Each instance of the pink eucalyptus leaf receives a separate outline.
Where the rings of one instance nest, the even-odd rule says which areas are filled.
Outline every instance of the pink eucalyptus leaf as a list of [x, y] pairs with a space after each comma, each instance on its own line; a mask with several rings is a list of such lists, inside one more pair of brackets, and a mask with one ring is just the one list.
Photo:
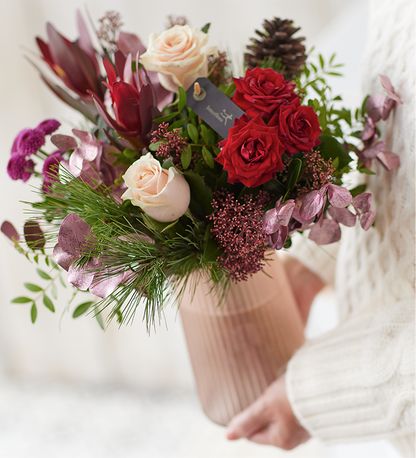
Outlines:
[[45, 244], [45, 239], [44, 234], [38, 222], [33, 220], [27, 220], [24, 225], [24, 236], [27, 244], [30, 248], [34, 250], [36, 249], [40, 249], [44, 248]]
[[368, 212], [370, 209], [372, 200], [372, 196], [371, 193], [363, 193], [358, 195], [352, 200], [352, 204], [354, 208], [355, 208], [357, 212], [363, 212], [361, 213]]
[[81, 268], [76, 268], [73, 263], [68, 268], [68, 281], [79, 290], [84, 291], [88, 290], [90, 287], [94, 278], [94, 273], [88, 270], [88, 266]]
[[382, 120], [386, 120], [388, 117], [390, 112], [394, 107], [396, 103], [395, 100], [392, 99], [387, 97], [383, 106], [382, 115]]
[[70, 254], [79, 256], [92, 250], [94, 244], [94, 240], [91, 227], [76, 214], [72, 213], [67, 216], [63, 221], [60, 227], [58, 238], [58, 242], [62, 250]]
[[301, 225], [308, 225], [312, 223], [314, 221], [315, 217], [314, 217], [307, 219], [303, 218], [300, 214], [300, 209], [299, 207], [295, 207], [293, 211], [292, 216], [295, 220], [301, 223], [303, 224]]
[[350, 191], [344, 187], [332, 184], [329, 184], [328, 189], [328, 199], [331, 204], [335, 207], [339, 208], [343, 208], [349, 205], [352, 201], [352, 197]]
[[13, 225], [13, 224], [8, 221], [4, 221], [2, 224], [0, 229], [2, 233], [6, 235], [12, 242], [17, 242], [21, 239], [17, 231]]
[[77, 255], [73, 255], [69, 254], [62, 250], [58, 242], [55, 246], [53, 252], [54, 257], [57, 264], [65, 270], [68, 271], [70, 266], [79, 256]]
[[269, 244], [273, 249], [278, 250], [282, 249], [284, 245], [287, 238], [288, 234], [289, 231], [287, 226], [280, 226], [278, 230], [272, 234], [267, 236], [266, 238]]
[[377, 213], [377, 211], [366, 211], [361, 215], [360, 220], [360, 224], [362, 228], [366, 231], [372, 226], [375, 220]]
[[366, 141], [370, 140], [374, 135], [376, 131], [375, 128], [374, 121], [368, 116], [365, 117], [364, 127], [363, 131], [360, 134], [360, 136], [361, 140]]
[[310, 239], [319, 245], [324, 245], [336, 242], [340, 240], [341, 236], [341, 230], [339, 225], [336, 221], [328, 219], [323, 219], [322, 225], [316, 224], [312, 227], [309, 235], [309, 239]]
[[384, 152], [386, 151], [378, 153], [377, 155], [377, 159], [384, 165], [387, 170], [392, 170], [398, 168], [400, 165], [400, 158], [397, 154], [390, 152]]
[[51, 141], [55, 146], [61, 150], [66, 151], [72, 150], [76, 149], [78, 145], [77, 144], [76, 140], [72, 137], [67, 135], [56, 134], [51, 136]]
[[339, 208], [332, 206], [330, 206], [328, 210], [329, 215], [331, 216], [333, 220], [344, 225], [348, 227], [352, 227], [356, 225], [357, 215], [353, 214], [351, 211], [346, 208]]
[[385, 142], [379, 142], [377, 143], [372, 145], [364, 149], [361, 153], [361, 157], [367, 160], [375, 158], [383, 149], [385, 146]]
[[71, 130], [81, 141], [82, 146], [81, 148], [83, 152], [85, 161], [93, 161], [102, 150], [102, 143], [94, 137], [88, 132], [83, 131], [75, 129]]
[[276, 206], [278, 220], [281, 225], [284, 226], [288, 226], [290, 220], [292, 216], [295, 206], [295, 200], [291, 199], [283, 203], [277, 207]]
[[388, 96], [399, 104], [403, 104], [402, 100], [400, 98], [396, 93], [393, 86], [390, 81], [388, 77], [384, 75], [380, 75], [381, 83], [384, 88], [385, 89]]
[[95, 275], [94, 279], [90, 287], [90, 292], [96, 296], [101, 298], [105, 298], [112, 294], [119, 284], [122, 283], [125, 277], [125, 272], [122, 272], [116, 275], [112, 274], [107, 277], [105, 275]]
[[318, 214], [323, 205], [324, 200], [320, 192], [316, 190], [309, 192], [304, 198], [300, 210], [300, 215], [303, 219], [307, 220], [313, 218], [317, 214]]
[[266, 212], [265, 213], [263, 217], [263, 231], [267, 234], [272, 234], [278, 230], [280, 224], [279, 223], [277, 216], [277, 211], [274, 207]]
[[366, 104], [366, 111], [369, 117], [376, 123], [382, 118], [383, 108], [386, 98], [384, 95], [378, 94], [373, 94], [368, 97]]

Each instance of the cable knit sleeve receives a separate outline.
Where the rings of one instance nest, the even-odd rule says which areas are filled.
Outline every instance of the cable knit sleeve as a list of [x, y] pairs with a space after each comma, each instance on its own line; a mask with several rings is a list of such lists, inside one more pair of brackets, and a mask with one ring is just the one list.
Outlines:
[[[407, 444], [414, 440], [415, 422], [415, 177], [415, 5], [413, 0], [370, 0], [370, 19], [367, 49], [363, 62], [364, 93], [383, 93], [379, 75], [387, 75], [404, 103], [397, 106], [386, 122], [380, 122], [381, 140], [386, 142], [385, 150], [398, 153], [401, 163], [397, 170], [388, 171], [375, 161], [372, 166], [377, 175], [365, 177], [368, 190], [373, 196], [373, 206], [378, 212], [374, 227], [365, 232], [356, 227], [344, 232], [337, 260], [336, 283], [337, 300], [340, 311], [340, 325], [329, 333], [308, 342], [295, 354], [289, 364], [286, 379], [288, 394], [293, 409], [300, 422], [311, 434], [328, 442], [343, 442], [390, 437]], [[405, 452], [405, 456], [414, 456], [414, 450]]]
[[337, 328], [322, 337], [309, 342], [296, 354], [289, 364], [287, 375], [288, 394], [295, 414], [302, 424], [311, 434], [328, 442], [344, 442], [380, 438], [402, 435], [414, 432], [414, 381], [415, 359], [414, 322], [414, 300], [407, 300], [394, 304], [390, 304], [376, 309], [371, 307], [352, 317]]

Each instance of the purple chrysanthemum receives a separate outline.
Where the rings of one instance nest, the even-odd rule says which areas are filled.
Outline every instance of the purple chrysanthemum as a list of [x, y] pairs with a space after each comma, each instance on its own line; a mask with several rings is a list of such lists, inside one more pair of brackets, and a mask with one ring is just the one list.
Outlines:
[[11, 150], [12, 155], [17, 154], [23, 156], [29, 156], [35, 153], [44, 145], [45, 141], [45, 134], [41, 130], [33, 129], [23, 129], [17, 136], [13, 144], [12, 151]]
[[22, 179], [23, 182], [26, 182], [30, 177], [32, 173], [35, 164], [32, 160], [28, 160], [23, 156], [15, 154], [10, 158], [7, 167], [7, 171], [9, 175], [13, 180], [17, 180]]
[[43, 121], [34, 129], [43, 132], [44, 135], [49, 135], [51, 134], [59, 128], [61, 124], [56, 120], [54, 119], [47, 119]]

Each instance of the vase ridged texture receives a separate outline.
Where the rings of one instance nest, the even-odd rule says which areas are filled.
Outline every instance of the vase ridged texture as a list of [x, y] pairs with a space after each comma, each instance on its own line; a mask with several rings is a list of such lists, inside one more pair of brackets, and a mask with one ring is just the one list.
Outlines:
[[284, 268], [279, 259], [273, 253], [273, 260], [263, 269], [270, 277], [259, 271], [245, 282], [232, 285], [223, 304], [218, 307], [218, 298], [210, 292], [210, 285], [204, 277], [200, 279], [193, 298], [189, 290], [185, 291], [180, 307], [180, 312], [196, 383], [199, 398], [204, 411], [210, 419], [219, 424], [225, 425], [236, 415], [252, 403], [284, 370], [287, 362], [304, 341], [304, 327], [285, 273]]

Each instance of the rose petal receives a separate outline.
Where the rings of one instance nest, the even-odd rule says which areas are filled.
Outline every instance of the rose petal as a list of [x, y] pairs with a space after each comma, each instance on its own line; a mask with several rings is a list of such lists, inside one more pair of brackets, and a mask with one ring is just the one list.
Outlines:
[[356, 223], [357, 215], [354, 214], [346, 208], [339, 208], [332, 206], [330, 206], [328, 210], [329, 215], [331, 216], [333, 220], [344, 225], [348, 227], [353, 227]]
[[386, 170], [392, 170], [399, 167], [400, 163], [400, 158], [397, 154], [390, 152], [386, 152], [384, 151], [377, 154], [377, 159], [379, 159], [382, 164], [388, 169]]
[[371, 193], [363, 193], [358, 195], [352, 200], [352, 204], [356, 211], [366, 212], [369, 211], [371, 205], [372, 197]]
[[310, 239], [319, 245], [324, 245], [336, 242], [340, 240], [341, 236], [341, 230], [339, 225], [336, 221], [328, 219], [324, 219], [322, 225], [315, 224], [311, 230], [309, 235], [309, 239]]
[[360, 224], [362, 228], [366, 231], [371, 227], [375, 220], [377, 213], [377, 211], [367, 211], [362, 214], [360, 218]]
[[349, 205], [352, 201], [352, 197], [350, 191], [344, 187], [332, 184], [329, 184], [328, 189], [328, 200], [334, 207], [343, 208]]

